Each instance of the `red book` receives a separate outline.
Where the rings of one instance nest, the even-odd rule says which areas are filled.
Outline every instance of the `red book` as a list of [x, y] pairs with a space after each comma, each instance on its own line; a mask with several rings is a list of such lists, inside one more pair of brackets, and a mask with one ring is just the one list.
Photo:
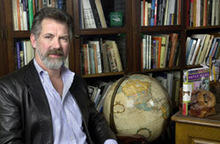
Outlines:
[[145, 26], [145, 0], [143, 0], [143, 26]]
[[153, 36], [152, 38], [153, 40], [158, 41], [158, 47], [156, 47], [157, 49], [157, 57], [156, 55], [157, 60], [155, 61], [157, 61], [156, 66], [156, 68], [159, 68], [160, 66], [160, 61], [161, 49], [162, 37], [158, 36]]
[[158, 4], [158, 0], [155, 0], [155, 6], [154, 19], [154, 26], [158, 25], [157, 24], [157, 12]]
[[203, 26], [207, 26], [207, 0], [204, 0], [203, 14]]
[[174, 62], [175, 52], [177, 48], [178, 34], [177, 33], [173, 33], [172, 35], [171, 33], [171, 41], [172, 43], [170, 53], [169, 59], [169, 63], [168, 66], [171, 67], [172, 67]]

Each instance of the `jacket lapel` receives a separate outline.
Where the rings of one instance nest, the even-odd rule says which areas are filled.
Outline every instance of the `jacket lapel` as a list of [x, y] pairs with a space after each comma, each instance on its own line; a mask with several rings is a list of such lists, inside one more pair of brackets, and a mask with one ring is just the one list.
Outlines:
[[52, 143], [53, 139], [53, 138], [52, 119], [50, 109], [49, 104], [47, 100], [46, 93], [45, 95], [44, 89], [42, 85], [36, 69], [32, 60], [28, 65], [25, 77], [25, 83], [27, 84], [29, 93], [30, 93], [31, 98], [35, 104], [38, 110], [40, 117], [40, 129], [42, 134], [43, 142]]

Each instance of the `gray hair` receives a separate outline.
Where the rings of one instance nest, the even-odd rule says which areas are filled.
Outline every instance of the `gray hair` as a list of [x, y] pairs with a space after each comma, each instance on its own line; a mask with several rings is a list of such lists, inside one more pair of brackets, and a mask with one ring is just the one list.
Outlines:
[[70, 39], [72, 39], [72, 20], [71, 16], [66, 13], [66, 12], [56, 8], [48, 7], [44, 7], [46, 8], [43, 8], [35, 14], [32, 25], [31, 34], [35, 34], [34, 35], [38, 40], [40, 33], [42, 29], [41, 24], [43, 20], [47, 18], [52, 19], [61, 23], [67, 24], [68, 28], [69, 34]]

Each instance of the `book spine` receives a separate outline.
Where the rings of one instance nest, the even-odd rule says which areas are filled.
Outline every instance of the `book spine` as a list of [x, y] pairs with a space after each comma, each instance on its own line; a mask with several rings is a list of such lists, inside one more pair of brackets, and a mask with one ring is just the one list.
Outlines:
[[16, 47], [17, 61], [17, 69], [20, 69], [21, 68], [21, 64], [20, 53], [20, 42], [16, 42]]
[[28, 5], [29, 19], [29, 27], [31, 30], [33, 19], [33, 0], [28, 0]]

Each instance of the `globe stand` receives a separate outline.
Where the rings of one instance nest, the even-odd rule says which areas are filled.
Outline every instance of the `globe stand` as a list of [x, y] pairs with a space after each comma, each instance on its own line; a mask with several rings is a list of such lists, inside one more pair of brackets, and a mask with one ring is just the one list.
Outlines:
[[145, 137], [144, 137], [140, 135], [126, 136], [119, 135], [117, 136], [119, 144], [148, 144], [148, 143]]

